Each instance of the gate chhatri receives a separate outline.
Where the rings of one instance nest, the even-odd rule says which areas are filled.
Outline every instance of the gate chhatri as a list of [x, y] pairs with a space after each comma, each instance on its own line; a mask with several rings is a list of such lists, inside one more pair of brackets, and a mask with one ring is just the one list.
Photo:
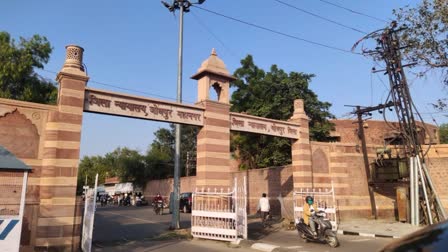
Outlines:
[[330, 220], [333, 230], [337, 230], [338, 226], [337, 215], [337, 210], [334, 192], [333, 182], [331, 182], [331, 190], [327, 188], [301, 188], [297, 191], [293, 191], [294, 215], [295, 223], [297, 224], [299, 220], [303, 215], [303, 205], [305, 201], [306, 196], [312, 196], [316, 205], [317, 205], [318, 211], [322, 210], [326, 212], [327, 217], [326, 218]]
[[193, 237], [217, 240], [230, 241], [234, 241], [240, 238], [247, 239], [247, 190], [246, 177], [243, 177], [242, 181], [239, 182], [237, 178], [234, 179], [234, 185], [231, 192], [229, 188], [226, 193], [223, 189], [198, 189], [193, 193], [191, 221], [191, 232]]

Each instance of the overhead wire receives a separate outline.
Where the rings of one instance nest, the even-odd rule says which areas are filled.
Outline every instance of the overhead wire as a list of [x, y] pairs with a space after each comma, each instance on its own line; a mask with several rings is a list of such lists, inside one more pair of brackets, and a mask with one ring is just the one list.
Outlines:
[[343, 6], [339, 4], [335, 4], [335, 3], [324, 0], [318, 0], [326, 4], [331, 5], [338, 8], [343, 9], [352, 13], [363, 16], [376, 20], [382, 22], [390, 22], [384, 19], [375, 17], [371, 15], [366, 14]]
[[357, 55], [362, 55], [359, 53], [353, 52], [349, 50], [344, 49], [314, 41], [303, 38], [293, 35], [289, 34], [269, 28], [246, 21], [225, 15], [205, 8], [195, 5], [191, 6], [193, 7], [201, 10], [227, 19], [253, 27], [259, 29], [273, 33], [279, 35], [297, 40], [318, 46], [346, 53]]
[[367, 34], [367, 32], [361, 30], [347, 25], [341, 23], [322, 16], [311, 12], [288, 3], [280, 0], [272, 0], [274, 1], [281, 4], [289, 7], [299, 11], [315, 17], [326, 21], [337, 25], [363, 34]]
[[229, 52], [229, 54], [239, 61], [239, 59], [235, 53], [231, 50], [226, 45], [211, 29], [201, 20], [199, 16], [194, 13], [196, 12], [191, 12], [191, 13], [199, 25], [201, 25], [216, 41], [222, 45], [225, 50]]
[[[176, 98], [169, 97], [165, 96], [163, 96], [148, 92], [140, 90], [127, 88], [122, 87], [118, 85], [110, 84], [103, 82], [96, 81], [91, 79], [89, 79], [89, 82], [105, 86], [111, 87], [122, 90], [141, 94], [148, 95], [155, 97], [167, 99], [174, 101], [176, 101]], [[57, 75], [58, 73], [55, 71], [53, 71], [45, 69], [40, 69], [40, 71], [42, 71], [50, 73]], [[191, 101], [183, 99], [183, 101], [189, 102], [190, 103], [194, 103]]]

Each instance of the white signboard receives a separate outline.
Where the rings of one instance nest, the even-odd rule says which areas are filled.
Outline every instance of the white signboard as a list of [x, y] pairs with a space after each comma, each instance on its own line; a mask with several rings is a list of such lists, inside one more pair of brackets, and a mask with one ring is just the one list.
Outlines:
[[91, 112], [116, 115], [128, 117], [177, 123], [201, 126], [203, 125], [203, 108], [194, 106], [141, 97], [94, 89], [86, 89], [84, 107], [84, 111]]
[[0, 215], [0, 252], [18, 252], [20, 249], [20, 244], [22, 225], [23, 214], [24, 212], [25, 196], [28, 172], [26, 171], [23, 176], [21, 195], [19, 213], [18, 215]]
[[18, 252], [20, 247], [21, 227], [22, 224], [20, 216], [0, 216], [0, 251], [7, 252]]
[[258, 117], [244, 114], [236, 113], [231, 113], [230, 116], [231, 130], [238, 131], [250, 132], [262, 134], [295, 139], [299, 139], [299, 125], [289, 122]]

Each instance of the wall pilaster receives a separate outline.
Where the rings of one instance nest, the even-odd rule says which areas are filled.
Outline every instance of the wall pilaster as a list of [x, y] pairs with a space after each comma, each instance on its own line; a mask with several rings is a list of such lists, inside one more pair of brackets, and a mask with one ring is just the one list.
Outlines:
[[65, 63], [57, 78], [59, 85], [57, 110], [49, 112], [48, 119], [46, 124], [41, 176], [40, 181], [40, 206], [37, 224], [37, 232], [35, 244], [36, 248], [46, 248], [50, 247], [60, 250], [69, 250], [76, 251], [79, 247], [81, 231], [81, 216], [82, 210], [76, 201], [76, 193], [78, 166], [79, 162], [82, 121], [85, 88], [88, 78], [82, 65], [83, 48], [71, 45], [66, 47], [67, 51]]
[[291, 146], [292, 156], [293, 178], [294, 189], [302, 188], [307, 187], [313, 187], [312, 174], [312, 160], [310, 140], [309, 127], [309, 119], [305, 112], [304, 108], [304, 104], [303, 100], [299, 99], [294, 101], [294, 111], [293, 115], [289, 121], [297, 123], [301, 126], [299, 128], [298, 135], [299, 139], [293, 141]]
[[230, 160], [230, 118], [229, 113], [230, 105], [213, 101], [207, 100], [200, 103], [205, 108], [204, 115], [204, 125], [199, 132], [197, 139], [197, 173], [196, 186], [199, 188], [203, 187], [205, 188], [228, 187], [231, 185]]

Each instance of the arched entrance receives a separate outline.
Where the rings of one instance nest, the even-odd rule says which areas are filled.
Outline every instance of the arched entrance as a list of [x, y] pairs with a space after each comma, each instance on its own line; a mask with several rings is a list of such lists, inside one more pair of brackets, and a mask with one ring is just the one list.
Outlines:
[[[86, 87], [89, 78], [84, 70], [83, 63], [83, 48], [71, 44], [67, 49], [65, 64], [56, 78], [59, 83], [58, 102], [56, 106], [38, 104], [0, 99], [0, 119], [8, 112], [17, 110], [26, 116], [37, 129], [39, 136], [38, 151], [35, 156], [21, 159], [34, 170], [30, 178], [25, 217], [30, 225], [24, 229], [29, 231], [24, 233], [28, 242], [22, 245], [33, 249], [54, 247], [74, 250], [79, 247], [81, 226], [82, 206], [75, 198], [76, 189], [82, 118], [84, 112], [96, 113], [142, 119], [201, 126], [197, 140], [197, 170], [196, 187], [230, 188], [233, 182], [230, 176], [230, 131], [242, 131], [284, 137], [292, 139], [292, 157], [294, 188], [311, 186], [311, 156], [309, 139], [308, 118], [304, 112], [303, 101], [297, 99], [294, 104], [294, 114], [288, 122], [230, 112], [229, 95], [229, 86], [234, 77], [230, 75], [223, 62], [213, 50], [209, 58], [204, 61], [196, 74], [191, 77], [198, 81], [198, 99], [195, 105], [189, 105], [101, 90]], [[217, 100], [210, 100], [210, 89], [217, 92]], [[22, 153], [13, 153], [20, 157]]]

